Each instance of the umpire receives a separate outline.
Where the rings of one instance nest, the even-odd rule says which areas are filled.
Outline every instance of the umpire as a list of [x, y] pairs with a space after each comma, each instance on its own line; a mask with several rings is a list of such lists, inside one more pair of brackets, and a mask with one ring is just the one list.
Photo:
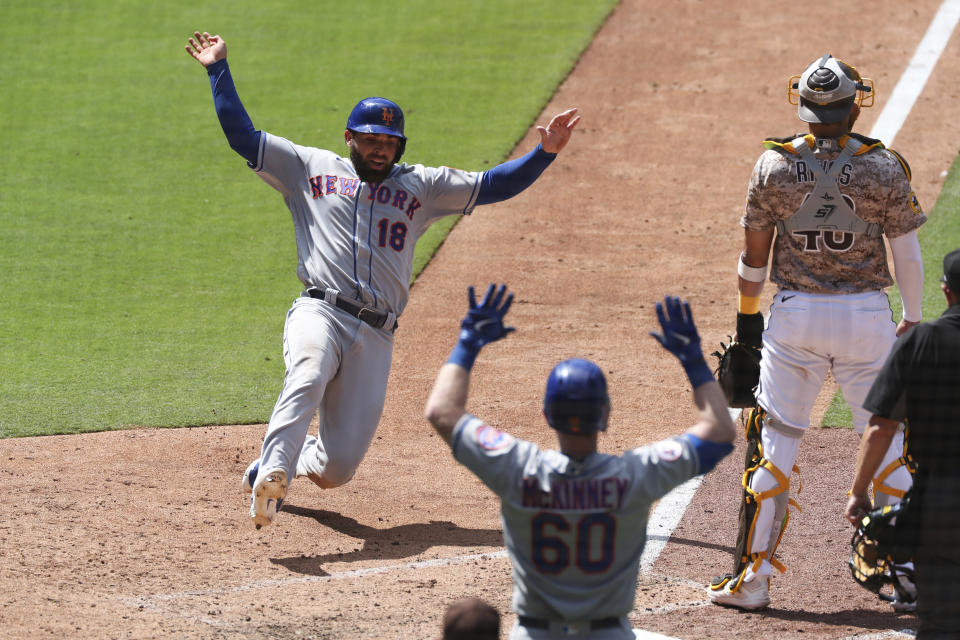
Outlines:
[[960, 637], [960, 551], [955, 542], [960, 529], [960, 393], [960, 258], [960, 248], [945, 255], [941, 284], [948, 306], [939, 319], [912, 327], [897, 341], [864, 402], [864, 407], [873, 414], [860, 446], [856, 471], [845, 515], [855, 525], [870, 505], [867, 489], [900, 422], [906, 419], [909, 431], [910, 452], [917, 465], [910, 510], [920, 525], [918, 545], [914, 555], [917, 593], [917, 613], [921, 622], [917, 638], [924, 640]]

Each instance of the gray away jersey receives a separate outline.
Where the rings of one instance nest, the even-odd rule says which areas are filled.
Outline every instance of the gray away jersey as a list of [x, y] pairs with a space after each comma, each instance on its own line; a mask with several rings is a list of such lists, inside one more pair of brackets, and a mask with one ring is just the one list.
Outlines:
[[257, 165], [252, 167], [264, 181], [281, 193], [293, 219], [298, 255], [298, 278], [308, 287], [330, 287], [367, 304], [400, 315], [407, 303], [416, 241], [432, 222], [449, 214], [469, 214], [475, 206], [483, 173], [405, 164], [396, 165], [382, 185], [361, 182], [350, 160], [330, 151], [297, 145], [283, 138], [262, 131]]
[[698, 473], [699, 464], [695, 452], [684, 439], [674, 438], [630, 450], [619, 456], [595, 453], [579, 463], [556, 451], [543, 451], [533, 443], [517, 439], [486, 424], [468, 413], [459, 421], [453, 433], [452, 446], [454, 458], [468, 468], [500, 498], [505, 545], [514, 567], [513, 608], [518, 614], [553, 619], [594, 619], [627, 615], [633, 607], [641, 554], [645, 545], [648, 514], [651, 504]]

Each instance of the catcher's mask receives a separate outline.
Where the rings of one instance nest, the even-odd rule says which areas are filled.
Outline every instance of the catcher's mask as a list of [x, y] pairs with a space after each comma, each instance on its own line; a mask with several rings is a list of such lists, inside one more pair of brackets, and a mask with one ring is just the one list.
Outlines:
[[808, 123], [830, 124], [840, 122], [846, 119], [854, 102], [863, 107], [873, 106], [874, 100], [874, 82], [868, 78], [862, 78], [856, 69], [831, 55], [827, 54], [809, 65], [801, 75], [791, 77], [788, 82], [788, 102], [798, 105], [798, 115], [801, 120]]
[[851, 540], [851, 550], [848, 564], [854, 579], [866, 589], [877, 594], [884, 601], [914, 602], [917, 593], [913, 589], [915, 579], [913, 569], [904, 565], [913, 559], [897, 556], [894, 540], [894, 524], [897, 516], [905, 508], [907, 499], [894, 505], [876, 509], [863, 516], [858, 527]]
[[379, 97], [369, 97], [360, 101], [353, 109], [348, 117], [346, 129], [358, 133], [373, 133], [390, 135], [399, 138], [398, 152], [394, 161], [398, 162], [405, 149], [406, 138], [404, 134], [404, 116], [400, 107], [393, 101]]
[[563, 433], [584, 435], [606, 430], [610, 407], [610, 403], [605, 378], [600, 368], [589, 360], [575, 358], [561, 362], [554, 367], [547, 380], [543, 413], [550, 427]]

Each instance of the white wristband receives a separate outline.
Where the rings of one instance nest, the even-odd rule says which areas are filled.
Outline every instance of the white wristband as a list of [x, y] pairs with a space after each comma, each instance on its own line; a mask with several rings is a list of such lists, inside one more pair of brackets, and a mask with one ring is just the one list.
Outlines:
[[767, 266], [759, 267], [752, 267], [746, 264], [743, 260], [743, 253], [741, 253], [738, 263], [738, 275], [745, 280], [752, 282], [757, 282], [761, 283], [765, 281], [767, 273]]

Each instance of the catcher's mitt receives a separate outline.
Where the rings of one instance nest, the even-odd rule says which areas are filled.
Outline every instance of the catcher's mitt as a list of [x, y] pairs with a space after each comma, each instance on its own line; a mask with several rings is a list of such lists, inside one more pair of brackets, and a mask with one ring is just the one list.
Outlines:
[[715, 372], [718, 381], [725, 394], [728, 404], [732, 408], [751, 408], [757, 406], [754, 392], [759, 382], [761, 351], [757, 348], [741, 342], [735, 341], [731, 338], [730, 345], [720, 343], [721, 349], [711, 354], [719, 359], [718, 366]]

